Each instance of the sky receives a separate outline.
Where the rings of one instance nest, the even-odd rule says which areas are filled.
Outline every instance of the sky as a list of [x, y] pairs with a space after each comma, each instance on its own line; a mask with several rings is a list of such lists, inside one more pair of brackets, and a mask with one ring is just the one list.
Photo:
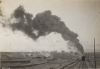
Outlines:
[[[95, 37], [96, 43], [96, 51], [100, 51], [100, 36], [99, 38], [100, 32], [100, 0], [2, 0], [2, 2], [1, 6], [4, 17], [9, 18], [10, 16], [16, 8], [20, 5], [24, 6], [26, 12], [32, 13], [34, 18], [37, 13], [45, 12], [43, 11], [47, 10], [51, 10], [52, 14], [55, 15], [56, 15], [61, 18], [62, 21], [64, 21], [66, 26], [72, 31], [78, 34], [79, 35], [78, 38], [83, 47], [86, 52], [91, 51], [93, 51], [93, 41]], [[67, 48], [67, 44], [61, 36], [61, 34], [58, 34], [52, 33], [44, 37], [41, 37], [36, 41], [33, 40], [26, 35], [19, 31], [13, 32], [8, 28], [3, 28], [1, 24], [0, 26], [0, 51], [15, 51], [13, 52], [20, 51], [43, 51], [41, 50], [48, 51], [55, 51], [53, 50], [61, 51], [63, 50], [69, 52], [69, 49]], [[0, 18], [2, 18], [1, 16]]]

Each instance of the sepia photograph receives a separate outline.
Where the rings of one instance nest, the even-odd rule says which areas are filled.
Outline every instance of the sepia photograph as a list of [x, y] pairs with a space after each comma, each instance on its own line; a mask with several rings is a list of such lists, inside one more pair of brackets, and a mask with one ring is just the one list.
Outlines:
[[0, 0], [0, 69], [100, 69], [100, 0]]

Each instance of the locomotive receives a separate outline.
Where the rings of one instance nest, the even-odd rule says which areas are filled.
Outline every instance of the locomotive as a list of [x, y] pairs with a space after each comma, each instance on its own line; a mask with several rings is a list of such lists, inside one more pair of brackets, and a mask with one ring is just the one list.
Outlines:
[[82, 56], [81, 59], [83, 61], [85, 61], [85, 56]]

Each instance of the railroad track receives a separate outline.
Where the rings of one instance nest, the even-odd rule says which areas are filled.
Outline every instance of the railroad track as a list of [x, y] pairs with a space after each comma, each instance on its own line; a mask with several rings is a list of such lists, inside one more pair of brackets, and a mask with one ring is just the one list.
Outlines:
[[[61, 64], [53, 63], [48, 61], [48, 62], [37, 64], [33, 64], [25, 67], [33, 67], [32, 68], [33, 69], [87, 69], [91, 68], [92, 65], [91, 62], [86, 61], [82, 61], [76, 60], [77, 61], [73, 61], [69, 63], [66, 63], [68, 62]], [[21, 68], [20, 66], [19, 68]], [[30, 68], [29, 68], [29, 69], [30, 69]]]
[[88, 61], [89, 67], [94, 68], [94, 64], [90, 61]]
[[55, 69], [56, 67], [51, 67], [55, 65], [58, 67], [59, 66], [61, 65], [56, 63], [49, 61], [46, 62], [40, 63], [34, 64], [36, 63], [32, 63], [23, 65], [14, 66], [10, 66], [11, 69], [17, 69], [30, 68], [31, 67], [33, 69], [38, 69], [36, 68], [42, 69], [46, 69], [44, 68], [48, 69], [52, 68], [50, 69]]
[[78, 61], [73, 61], [69, 63], [64, 63], [59, 65], [58, 67], [54, 68], [55, 69], [66, 69], [71, 68], [69, 67], [76, 65], [74, 64], [78, 63]]
[[63, 69], [72, 69], [76, 67], [79, 63], [79, 61], [75, 61], [77, 62], [73, 63], [67, 67]]
[[89, 67], [87, 63], [85, 62], [87, 61], [82, 62], [84, 61], [80, 61], [78, 65], [76, 66], [77, 67], [72, 69], [88, 69]]
[[83, 63], [82, 61], [82, 67], [80, 68], [85, 69], [87, 68], [88, 69], [88, 66], [85, 60]]
[[82, 66], [82, 62], [78, 62], [80, 63], [74, 68], [76, 69], [80, 69]]
[[57, 68], [55, 69], [88, 69], [90, 67], [87, 63], [87, 61], [74, 61], [76, 62], [72, 62], [70, 63], [65, 65], [65, 66]]

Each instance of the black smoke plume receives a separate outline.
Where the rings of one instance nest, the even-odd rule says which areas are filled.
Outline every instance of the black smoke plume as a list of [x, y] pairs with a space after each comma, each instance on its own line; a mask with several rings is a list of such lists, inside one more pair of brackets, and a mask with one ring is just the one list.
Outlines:
[[[0, 16], [2, 16], [1, 5], [0, 7]], [[3, 2], [0, 0], [0, 4]]]
[[[65, 24], [58, 16], [54, 15], [51, 14], [53, 13], [49, 10], [45, 11], [41, 13], [38, 13], [33, 19], [33, 15], [29, 13], [28, 13], [24, 10], [23, 6], [19, 6], [14, 12], [12, 16], [13, 19], [14, 17], [17, 21], [13, 23], [10, 24], [10, 25], [13, 31], [14, 30], [19, 30], [23, 32], [27, 35], [34, 40], [35, 40], [42, 36], [45, 36], [51, 33], [51, 32], [55, 32], [60, 33], [64, 40], [67, 41], [68, 41], [74, 44], [77, 49], [83, 54], [84, 52], [82, 45], [80, 44], [78, 38], [77, 40], [78, 34], [73, 32], [74, 31], [69, 30], [69, 29]], [[34, 32], [37, 31], [37, 34]]]

